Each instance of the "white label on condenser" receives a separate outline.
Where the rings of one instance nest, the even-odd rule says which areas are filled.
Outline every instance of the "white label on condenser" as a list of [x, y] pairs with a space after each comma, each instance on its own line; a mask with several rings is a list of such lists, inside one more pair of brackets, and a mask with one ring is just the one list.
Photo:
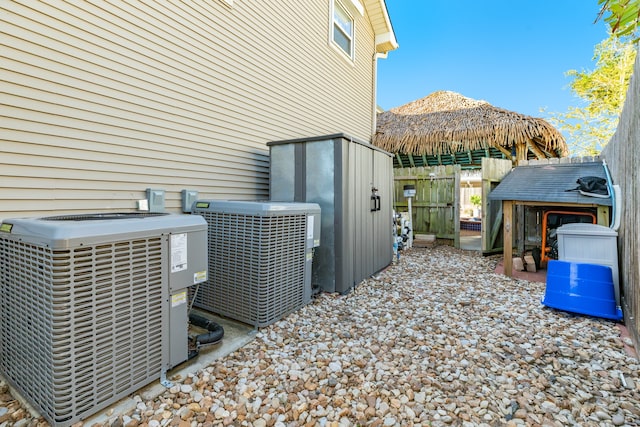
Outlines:
[[172, 234], [170, 242], [171, 244], [171, 273], [174, 273], [188, 269], [187, 268], [187, 233], [182, 233], [180, 234]]
[[171, 296], [171, 307], [175, 307], [184, 304], [186, 304], [187, 300], [187, 293], [188, 292], [185, 291], [178, 293]]
[[308, 216], [307, 235], [307, 239], [313, 239], [314, 235], [314, 216]]

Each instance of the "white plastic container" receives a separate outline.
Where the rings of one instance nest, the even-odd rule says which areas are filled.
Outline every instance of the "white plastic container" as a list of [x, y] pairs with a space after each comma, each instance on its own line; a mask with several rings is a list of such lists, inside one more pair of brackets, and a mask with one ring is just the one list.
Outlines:
[[617, 246], [617, 232], [607, 227], [595, 224], [581, 223], [564, 224], [557, 229], [558, 243], [558, 259], [572, 262], [603, 265], [611, 267], [612, 271], [616, 303], [620, 307], [619, 279], [618, 255]]

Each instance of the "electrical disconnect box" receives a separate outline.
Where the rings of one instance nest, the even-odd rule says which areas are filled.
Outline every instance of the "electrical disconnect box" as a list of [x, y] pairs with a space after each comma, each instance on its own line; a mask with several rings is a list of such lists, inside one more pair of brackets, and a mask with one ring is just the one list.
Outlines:
[[188, 359], [188, 287], [207, 280], [207, 223], [199, 216], [144, 213], [106, 213], [73, 215], [39, 218], [6, 219], [0, 225], [0, 372], [19, 393], [53, 426], [69, 426], [88, 417], [154, 380], [165, 380], [165, 371]]

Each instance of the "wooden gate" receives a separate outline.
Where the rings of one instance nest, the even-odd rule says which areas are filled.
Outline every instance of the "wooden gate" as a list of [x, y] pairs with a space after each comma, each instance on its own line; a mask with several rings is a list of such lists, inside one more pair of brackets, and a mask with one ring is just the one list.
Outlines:
[[460, 165], [394, 169], [395, 212], [408, 212], [408, 202], [403, 193], [404, 185], [415, 185], [416, 194], [412, 201], [412, 218], [413, 230], [415, 234], [432, 234], [441, 239], [448, 239], [453, 241], [455, 247], [459, 247], [459, 226], [460, 222], [459, 207], [459, 199]]
[[505, 175], [511, 171], [512, 167], [512, 160], [489, 158], [482, 158], [482, 230], [481, 234], [482, 238], [482, 254], [489, 254], [502, 252], [504, 244], [503, 241], [503, 222], [502, 201], [489, 201], [489, 194], [499, 183]]

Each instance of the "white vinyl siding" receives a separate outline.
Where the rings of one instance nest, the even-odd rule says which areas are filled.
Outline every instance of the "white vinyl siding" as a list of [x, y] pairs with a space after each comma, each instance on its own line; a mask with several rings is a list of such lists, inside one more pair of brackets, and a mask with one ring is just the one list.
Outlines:
[[223, 1], [166, 1], [149, 3], [117, 1], [107, 3], [71, 2], [1, 2], [0, 7], [0, 140], [0, 218], [72, 212], [133, 210], [147, 187], [166, 189], [167, 211], [179, 211], [181, 189], [197, 190], [202, 198], [254, 200], [268, 198], [268, 141], [343, 132], [370, 141], [372, 124], [374, 35], [367, 16], [356, 16], [356, 62], [350, 65], [326, 43], [327, 21], [331, 0], [265, 2], [256, 0], [236, 0], [231, 7]]

